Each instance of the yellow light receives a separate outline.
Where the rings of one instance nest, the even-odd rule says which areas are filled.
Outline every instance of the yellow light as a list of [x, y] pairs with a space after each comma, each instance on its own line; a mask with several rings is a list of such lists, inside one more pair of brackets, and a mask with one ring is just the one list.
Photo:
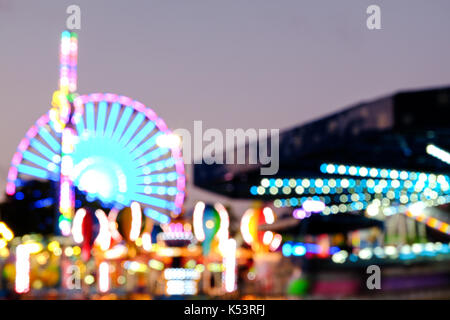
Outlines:
[[60, 248], [60, 244], [56, 241], [51, 241], [48, 245], [48, 250], [52, 251], [52, 253], [55, 249]]
[[108, 259], [116, 259], [121, 257], [125, 255], [127, 251], [126, 247], [124, 245], [118, 244], [112, 248], [108, 250], [104, 253], [105, 258]]
[[7, 241], [11, 241], [14, 237], [14, 235], [10, 228], [3, 222], [0, 222], [0, 236], [4, 238]]
[[43, 286], [43, 285], [42, 281], [38, 280], [35, 280], [32, 285], [33, 288], [37, 290], [41, 289]]
[[46, 252], [39, 254], [36, 258], [36, 262], [37, 260], [38, 264], [42, 265], [46, 264], [47, 260], [48, 257], [44, 254]]
[[214, 221], [210, 220], [206, 221], [206, 226], [209, 230], [210, 229], [214, 228]]
[[9, 257], [9, 252], [8, 248], [4, 247], [5, 248], [1, 248], [0, 251], [0, 257], [5, 258]]
[[160, 271], [164, 269], [164, 263], [163, 263], [160, 261], [153, 259], [152, 258], [149, 262], [149, 266], [154, 269]]
[[74, 246], [73, 249], [73, 255], [77, 255], [76, 256], [81, 254], [81, 248], [78, 246]]
[[145, 272], [147, 270], [147, 266], [145, 264], [137, 262], [138, 261], [134, 261], [130, 263], [129, 270], [133, 271], [134, 272]]
[[192, 259], [188, 261], [185, 266], [186, 268], [191, 269], [195, 268], [196, 265], [196, 261]]
[[40, 252], [43, 248], [43, 246], [39, 243], [33, 242], [29, 242], [24, 244], [26, 246], [27, 250], [30, 254], [34, 254]]
[[88, 275], [84, 278], [84, 282], [88, 285], [92, 285], [94, 283], [95, 279], [92, 275]]
[[61, 248], [58, 247], [53, 250], [53, 254], [56, 256], [60, 256], [62, 253], [62, 252]]
[[185, 223], [183, 227], [184, 227], [185, 232], [190, 232], [192, 231], [192, 227], [190, 223]]
[[197, 266], [196, 264], [195, 270], [200, 273], [204, 271], [205, 269], [204, 265], [202, 264], [198, 264]]
[[182, 252], [181, 248], [173, 247], [174, 248], [166, 247], [162, 247], [158, 249], [158, 253], [160, 256], [164, 256], [171, 257], [180, 256]]
[[250, 229], [251, 229], [250, 225], [253, 213], [253, 209], [248, 209], [244, 214], [241, 220], [240, 230], [244, 240], [247, 244], [251, 244], [253, 241], [253, 236], [251, 233]]
[[0, 239], [0, 249], [2, 249], [6, 247], [7, 243], [5, 239]]
[[53, 107], [58, 107], [61, 103], [61, 96], [63, 96], [61, 92], [62, 91], [57, 90], [53, 92], [52, 101], [51, 103]]
[[209, 263], [207, 266], [208, 270], [212, 272], [222, 272], [224, 269], [224, 265], [221, 263]]
[[64, 252], [67, 257], [71, 257], [73, 254], [73, 248], [71, 247], [66, 247], [64, 251]]

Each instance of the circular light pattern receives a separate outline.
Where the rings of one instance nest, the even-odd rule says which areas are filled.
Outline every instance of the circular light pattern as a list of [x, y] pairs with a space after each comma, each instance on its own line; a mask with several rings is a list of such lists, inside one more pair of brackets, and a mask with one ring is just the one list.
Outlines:
[[259, 230], [259, 225], [273, 224], [276, 218], [273, 210], [269, 207], [265, 207], [263, 208], [252, 208], [247, 210], [242, 217], [240, 227], [241, 233], [245, 242], [250, 245], [254, 251], [263, 251], [267, 250], [273, 251], [277, 250], [280, 245], [282, 240], [281, 235], [273, 233], [272, 231], [266, 230]]
[[219, 251], [221, 247], [229, 237], [229, 215], [223, 204], [217, 203], [213, 206], [200, 201], [195, 206], [193, 216], [193, 223], [195, 238], [202, 243], [204, 254], [210, 253], [212, 241], [216, 238], [219, 243]]
[[[264, 184], [249, 188], [252, 195], [275, 198], [273, 203], [275, 208], [286, 207], [301, 207], [304, 203], [315, 202], [324, 204], [321, 211], [324, 215], [365, 210], [370, 217], [380, 216], [381, 217], [399, 213], [406, 213], [408, 203], [423, 202], [427, 207], [445, 204], [450, 202], [450, 178], [446, 175], [390, 169], [340, 165], [323, 163], [320, 167], [320, 172], [328, 174], [346, 175], [350, 177], [310, 178], [264, 178]], [[440, 230], [446, 227], [440, 225]]]
[[[143, 207], [143, 213], [161, 222], [163, 216], [175, 216], [179, 214], [184, 200], [185, 184], [184, 165], [179, 147], [172, 142], [166, 147], [159, 147], [156, 140], [173, 140], [171, 133], [162, 119], [157, 116], [155, 112], [142, 104], [127, 97], [110, 94], [92, 94], [78, 97], [74, 101], [75, 111], [72, 119], [72, 123], [77, 133], [75, 147], [71, 156], [72, 171], [71, 175], [74, 185], [87, 194], [89, 200], [97, 199], [103, 202], [105, 206], [130, 206], [133, 201], [139, 202]], [[60, 143], [61, 135], [54, 128], [49, 118], [49, 113], [40, 118], [28, 131], [25, 137], [20, 143], [11, 163], [8, 176], [7, 193], [13, 195], [17, 187], [22, 185], [22, 180], [28, 179], [59, 180], [59, 175], [61, 147]]]
[[[382, 247], [369, 248], [371, 247], [362, 248], [358, 253], [358, 255], [354, 254], [350, 254], [344, 250], [337, 251], [332, 255], [331, 260], [335, 263], [342, 264], [347, 262], [354, 263], [358, 261], [358, 259], [362, 260], [379, 259], [393, 259], [408, 260], [426, 258], [450, 253], [450, 244], [437, 242], [438, 243], [415, 243], [411, 245], [394, 246], [390, 245]], [[291, 248], [287, 247], [284, 253], [291, 255], [293, 254], [292, 244], [290, 244]]]

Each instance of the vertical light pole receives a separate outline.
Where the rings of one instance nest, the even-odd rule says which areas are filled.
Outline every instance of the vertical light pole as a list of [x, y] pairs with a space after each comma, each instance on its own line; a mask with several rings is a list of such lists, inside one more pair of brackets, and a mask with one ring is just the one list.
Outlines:
[[71, 154], [73, 152], [76, 136], [75, 132], [71, 125], [71, 120], [73, 112], [73, 101], [76, 95], [77, 83], [77, 69], [78, 39], [77, 34], [66, 30], [62, 32], [60, 50], [60, 66], [59, 89], [53, 93], [52, 108], [50, 111], [50, 119], [56, 131], [61, 133], [61, 167], [59, 186], [59, 210], [58, 225], [62, 234], [66, 236], [70, 235], [71, 225], [71, 221], [74, 215], [75, 199], [71, 174], [73, 167], [73, 162]]

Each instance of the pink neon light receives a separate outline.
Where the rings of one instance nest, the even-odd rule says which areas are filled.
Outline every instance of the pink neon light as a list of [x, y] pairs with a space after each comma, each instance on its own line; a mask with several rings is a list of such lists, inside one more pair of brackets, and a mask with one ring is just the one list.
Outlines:
[[180, 158], [181, 154], [181, 150], [177, 147], [173, 148], [171, 148], [172, 152], [172, 156], [177, 159]]
[[[307, 217], [308, 217], [307, 212], [306, 212], [302, 209], [301, 209], [298, 208], [293, 211], [293, 217], [296, 219], [303, 219]], [[310, 217], [310, 212], [309, 215]]]
[[49, 121], [49, 115], [47, 114], [45, 114], [39, 118], [36, 123], [37, 126], [40, 127], [45, 126]]
[[184, 169], [184, 163], [182, 158], [177, 158], [175, 165], [175, 166], [177, 169], [178, 170], [183, 171]]
[[158, 118], [158, 117], [155, 112], [151, 109], [147, 108], [145, 111], [146, 116], [151, 120], [153, 121]]
[[22, 154], [20, 152], [16, 152], [13, 157], [12, 162], [13, 165], [17, 166], [20, 162], [22, 159]]
[[19, 144], [18, 149], [23, 152], [24, 151], [26, 150], [29, 145], [29, 140], [27, 138], [23, 138]]
[[184, 193], [181, 192], [177, 194], [175, 198], [175, 204], [177, 207], [181, 208], [182, 205], [184, 200]]
[[14, 194], [15, 192], [15, 187], [14, 183], [10, 182], [8, 182], [6, 186], [6, 191], [7, 195], [11, 195], [10, 196]]
[[80, 108], [82, 108], [83, 104], [83, 102], [82, 97], [78, 96], [80, 97], [75, 98], [73, 104], [74, 102], [75, 107]]
[[64, 66], [68, 65], [69, 59], [70, 58], [66, 55], [62, 55], [60, 58], [60, 63], [62, 67], [60, 68], [60, 72]]
[[105, 100], [109, 102], [116, 102], [118, 98], [119, 97], [115, 94], [111, 93], [106, 93], [104, 96]]
[[182, 176], [177, 179], [177, 189], [181, 191], [183, 191], [185, 188], [185, 178], [186, 177]]
[[10, 167], [8, 174], [8, 180], [15, 180], [17, 177], [18, 172], [16, 167]]
[[26, 136], [30, 139], [34, 138], [36, 135], [38, 130], [36, 126], [34, 125], [27, 131]]
[[77, 61], [77, 52], [78, 48], [77, 39], [72, 36], [68, 37], [64, 34], [61, 39], [60, 54], [60, 76], [59, 85], [61, 90], [65, 91], [75, 92], [77, 87], [76, 83], [77, 79], [76, 69]]
[[75, 38], [72, 38], [71, 46], [70, 47], [72, 60], [74, 57], [75, 59], [77, 55], [78, 47], [77, 42]]
[[[61, 66], [60, 70], [60, 74], [62, 77], [66, 77], [69, 73], [69, 68], [67, 64], [63, 64], [65, 65]], [[66, 60], [65, 62], [67, 62]]]
[[128, 97], [124, 96], [119, 96], [117, 101], [121, 104], [124, 105], [128, 106], [132, 104], [132, 99]]
[[154, 119], [154, 121], [156, 125], [160, 130], [164, 132], [165, 131], [168, 129], [166, 124], [163, 119], [158, 117], [155, 121]]
[[77, 88], [77, 83], [76, 85], [77, 79], [77, 74], [76, 70], [71, 70], [69, 77], [69, 91], [71, 92], [75, 92]]
[[90, 97], [90, 101], [93, 102], [98, 102], [103, 100], [103, 94], [101, 93], [95, 93], [88, 96]]
[[135, 109], [136, 110], [140, 112], [144, 112], [145, 108], [146, 109], [145, 105], [137, 101], [133, 101], [133, 106]]
[[85, 104], [89, 102], [90, 100], [91, 102], [91, 100], [90, 96], [85, 95], [78, 97], [82, 100], [83, 104]]

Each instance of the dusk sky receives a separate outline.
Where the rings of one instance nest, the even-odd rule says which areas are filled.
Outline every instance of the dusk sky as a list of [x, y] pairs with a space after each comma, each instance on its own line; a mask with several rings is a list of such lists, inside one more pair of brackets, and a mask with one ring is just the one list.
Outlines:
[[[0, 193], [4, 193], [8, 167], [15, 149], [29, 127], [49, 109], [52, 92], [57, 89], [59, 37], [67, 19], [66, 8], [72, 4], [80, 5], [82, 22], [79, 34], [78, 93], [111, 92], [131, 97], [153, 108], [166, 122], [171, 129], [183, 128], [192, 129], [194, 120], [203, 120], [203, 128], [278, 128], [283, 129], [305, 123], [359, 102], [390, 94], [399, 90], [450, 85], [450, 18], [450, 1], [446, 0], [369, 0], [321, 1], [282, 0], [162, 1], [44, 1], [0, 0], [0, 122], [1, 142], [0, 165]], [[381, 6], [382, 29], [370, 31], [366, 26], [366, 9], [371, 3]], [[188, 209], [197, 199], [214, 199], [210, 195], [188, 187]], [[240, 215], [242, 204], [235, 207]]]

